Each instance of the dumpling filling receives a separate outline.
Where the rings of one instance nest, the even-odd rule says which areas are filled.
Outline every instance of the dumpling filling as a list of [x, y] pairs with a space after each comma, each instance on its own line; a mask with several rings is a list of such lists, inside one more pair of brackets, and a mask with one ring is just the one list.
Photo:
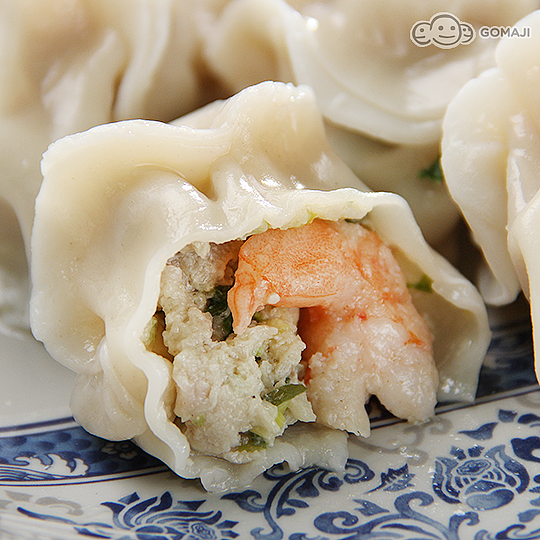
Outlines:
[[239, 462], [255, 460], [290, 425], [298, 421], [319, 423], [365, 436], [369, 435], [369, 419], [364, 405], [373, 394], [395, 415], [418, 423], [432, 417], [439, 377], [433, 359], [431, 331], [412, 303], [404, 275], [392, 253], [374, 232], [358, 223], [317, 220], [297, 228], [268, 231], [224, 244], [190, 244], [169, 260], [163, 272], [158, 308], [143, 337], [147, 348], [172, 360], [176, 395], [174, 414], [194, 451]]

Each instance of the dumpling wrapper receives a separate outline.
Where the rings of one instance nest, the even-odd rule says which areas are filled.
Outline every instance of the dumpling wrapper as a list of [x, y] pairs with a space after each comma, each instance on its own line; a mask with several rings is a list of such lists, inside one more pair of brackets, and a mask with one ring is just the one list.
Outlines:
[[453, 240], [461, 214], [457, 205], [450, 195], [444, 179], [430, 176], [430, 171], [436, 165], [440, 155], [439, 143], [416, 145], [397, 145], [387, 144], [336, 126], [330, 123], [326, 123], [327, 138], [338, 155], [368, 187], [374, 191], [387, 191], [399, 194], [408, 202], [427, 242], [440, 252], [443, 244]]
[[168, 259], [190, 242], [225, 242], [272, 228], [298, 227], [317, 217], [330, 220], [365, 218], [386, 243], [397, 248], [406, 276], [415, 282], [425, 272], [433, 281], [433, 294], [415, 293], [417, 309], [424, 314], [435, 334], [435, 352], [441, 380], [439, 399], [474, 400], [478, 374], [490, 337], [485, 307], [476, 289], [426, 244], [406, 202], [397, 195], [364, 191], [358, 180], [330, 149], [312, 91], [270, 81], [247, 89], [224, 102], [213, 104], [173, 124], [134, 120], [102, 126], [55, 142], [45, 154], [42, 164], [44, 179], [36, 204], [35, 226], [32, 237], [32, 279], [31, 320], [33, 332], [54, 358], [80, 374], [71, 398], [75, 418], [90, 432], [109, 439], [132, 438], [145, 450], [161, 459], [183, 478], [200, 477], [207, 490], [223, 490], [245, 485], [275, 462], [287, 461], [292, 469], [314, 464], [341, 470], [347, 459], [346, 434], [310, 425], [293, 425], [260, 460], [242, 465], [192, 453], [185, 437], [173, 421], [172, 362], [145, 349], [140, 336], [156, 309], [160, 286], [160, 276]]
[[[201, 38], [193, 9], [186, 0], [144, 0], [111, 2], [107, 0], [1, 0], [0, 8], [0, 196], [14, 210], [28, 249], [34, 213], [34, 201], [41, 183], [40, 160], [48, 145], [63, 136], [85, 130], [96, 125], [122, 119], [145, 118], [169, 121], [202, 105], [199, 50]], [[27, 280], [20, 280], [10, 263], [2, 259], [0, 263], [0, 288], [4, 281], [17, 282], [17, 287], [9, 293], [17, 296], [18, 309], [7, 308], [0, 312], [0, 325], [19, 333], [28, 332], [27, 310], [29, 287]], [[0, 250], [13, 251], [13, 245], [0, 238]]]
[[17, 218], [10, 206], [0, 198], [0, 329], [0, 333], [13, 337], [29, 336], [28, 313], [30, 292], [28, 284], [29, 283], [28, 268], [24, 244]]
[[412, 3], [390, 0], [339, 0], [335, 1], [233, 0], [227, 5], [206, 37], [206, 54], [210, 67], [236, 92], [246, 86], [270, 79], [309, 85], [313, 88], [323, 117], [339, 126], [384, 141], [402, 144], [422, 144], [435, 143], [440, 139], [442, 120], [448, 103], [466, 82], [494, 64], [493, 53], [497, 41], [491, 39], [475, 39], [467, 44], [445, 49], [434, 46], [420, 47], [411, 40], [411, 30], [418, 21], [426, 21], [439, 12], [450, 12], [463, 22], [471, 24], [477, 30], [484, 25], [511, 25], [540, 6], [537, 0], [460, 1], [434, 0]]
[[487, 302], [498, 306], [514, 300], [522, 288], [527, 292], [530, 284], [515, 242], [522, 242], [513, 230], [514, 225], [524, 226], [540, 186], [540, 111], [538, 107], [539, 76], [540, 10], [521, 20], [515, 27], [519, 33], [530, 27], [530, 37], [523, 38], [509, 37], [502, 40], [496, 50], [497, 67], [488, 70], [465, 86], [451, 103], [445, 118], [442, 145], [442, 163], [449, 188], [471, 228], [475, 240], [482, 250], [486, 263], [479, 277], [479, 286]]
[[510, 25], [540, 5], [536, 0], [513, 1], [451, 2], [440, 0], [410, 4], [391, 0], [290, 1], [278, 0], [232, 0], [206, 31], [205, 50], [208, 63], [232, 91], [236, 92], [249, 85], [268, 79], [309, 85], [313, 88], [320, 110], [326, 120], [329, 140], [339, 156], [371, 190], [397, 192], [409, 203], [427, 241], [438, 248], [454, 234], [459, 218], [459, 211], [443, 182], [431, 182], [419, 174], [438, 158], [442, 120], [449, 101], [467, 81], [493, 65], [496, 40], [476, 38], [472, 43], [445, 50], [435, 46], [419, 47], [411, 40], [410, 33], [416, 22], [429, 19], [435, 13], [449, 11], [478, 30], [483, 25]]
[[538, 326], [540, 306], [537, 299], [539, 282], [536, 276], [540, 269], [540, 206], [540, 111], [538, 99], [540, 87], [540, 10], [526, 17], [514, 27], [521, 36], [529, 29], [529, 38], [509, 37], [502, 40], [496, 50], [497, 65], [466, 85], [450, 105], [444, 123], [442, 163], [449, 188], [470, 226], [475, 241], [483, 252], [485, 264], [481, 267], [478, 278], [479, 287], [487, 303], [498, 305], [513, 302], [522, 289], [529, 298], [532, 313], [535, 350], [540, 342]]

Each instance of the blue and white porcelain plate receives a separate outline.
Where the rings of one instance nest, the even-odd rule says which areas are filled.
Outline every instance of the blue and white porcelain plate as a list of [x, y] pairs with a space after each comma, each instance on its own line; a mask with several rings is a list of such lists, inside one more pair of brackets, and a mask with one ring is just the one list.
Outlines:
[[540, 394], [534, 372], [530, 321], [525, 302], [492, 314], [493, 341], [483, 369], [476, 404], [468, 407], [449, 405], [439, 407], [437, 416], [429, 423], [415, 426], [380, 415], [368, 440], [351, 437], [348, 467], [343, 477], [316, 467], [292, 473], [276, 465], [246, 489], [224, 494], [209, 494], [195, 481], [183, 480], [130, 442], [112, 443], [89, 435], [69, 417], [68, 397], [74, 375], [52, 361], [38, 344], [2, 337], [0, 341], [0, 539], [69, 539], [99, 538], [123, 540], [169, 540], [250, 539], [263, 540], [400, 539], [451, 540], [540, 539]]

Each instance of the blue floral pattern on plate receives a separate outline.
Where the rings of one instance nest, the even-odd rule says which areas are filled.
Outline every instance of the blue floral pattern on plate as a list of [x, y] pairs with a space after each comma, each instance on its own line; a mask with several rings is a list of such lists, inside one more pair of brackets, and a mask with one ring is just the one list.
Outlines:
[[444, 539], [451, 540], [540, 539], [540, 396], [534, 375], [529, 321], [519, 320], [506, 325], [495, 326], [492, 346], [483, 370], [479, 390], [480, 404], [467, 408], [446, 407], [429, 423], [414, 426], [401, 422], [390, 423], [383, 411], [381, 427], [373, 429], [370, 439], [350, 438], [350, 457], [344, 475], [316, 467], [293, 472], [280, 465], [271, 468], [246, 489], [224, 494], [206, 494], [197, 481], [182, 480], [130, 442], [110, 442], [91, 436], [66, 417], [51, 422], [0, 428], [0, 538], [46, 538], [48, 533], [56, 538], [102, 538], [150, 540], [192, 540], [253, 538], [257, 540], [390, 539]]
[[[31, 424], [24, 426], [14, 426], [11, 430], [3, 429], [0, 435], [0, 484], [29, 483], [52, 481], [86, 481], [90, 478], [106, 475], [124, 475], [129, 474], [140, 475], [155, 469], [163, 469], [162, 463], [145, 453], [130, 441], [110, 442], [91, 435], [75, 424], [72, 418], [65, 418], [52, 422], [48, 422], [43, 426]], [[10, 435], [14, 430], [16, 435]]]

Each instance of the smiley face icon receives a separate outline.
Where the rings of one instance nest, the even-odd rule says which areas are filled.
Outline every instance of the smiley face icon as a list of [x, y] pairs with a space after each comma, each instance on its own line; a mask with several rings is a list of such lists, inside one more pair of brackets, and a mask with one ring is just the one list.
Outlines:
[[430, 22], [426, 21], [418, 21], [412, 28], [410, 34], [411, 39], [417, 46], [424, 47], [428, 46], [432, 43]]
[[476, 37], [476, 32], [474, 28], [471, 24], [467, 23], [461, 22], [461, 26], [462, 34], [461, 43], [462, 45], [466, 45], [472, 42]]
[[431, 35], [432, 42], [437, 46], [441, 48], [452, 48], [461, 43], [463, 34], [462, 23], [457, 17], [450, 13], [439, 13], [430, 19]]
[[460, 21], [453, 13], [441, 12], [432, 16], [429, 21], [422, 20], [415, 23], [411, 29], [410, 34], [411, 39], [418, 47], [426, 47], [432, 44], [440, 48], [447, 49], [453, 48], [461, 44], [466, 45], [472, 42], [476, 37], [476, 32], [474, 28], [471, 24]]

